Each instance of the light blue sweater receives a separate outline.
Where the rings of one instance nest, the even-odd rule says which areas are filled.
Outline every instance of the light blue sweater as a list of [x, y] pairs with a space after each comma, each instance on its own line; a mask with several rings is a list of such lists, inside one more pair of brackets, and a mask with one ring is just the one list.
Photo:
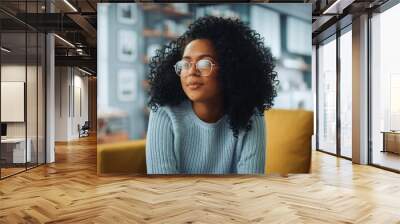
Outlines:
[[265, 130], [264, 117], [257, 115], [252, 115], [252, 127], [248, 132], [240, 131], [236, 139], [231, 131], [226, 114], [220, 120], [215, 123], [207, 123], [203, 121], [194, 113], [190, 101], [185, 101], [178, 106], [172, 107], [159, 107], [156, 112], [151, 111], [149, 120], [146, 147], [147, 174], [228, 174], [232, 173], [245, 174], [263, 174], [265, 163]]

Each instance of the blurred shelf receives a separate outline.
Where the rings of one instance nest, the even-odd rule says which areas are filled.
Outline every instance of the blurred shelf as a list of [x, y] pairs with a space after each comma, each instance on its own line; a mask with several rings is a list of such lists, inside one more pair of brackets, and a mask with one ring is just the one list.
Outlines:
[[99, 112], [98, 113], [98, 119], [109, 119], [120, 118], [124, 118], [128, 117], [128, 113], [126, 111], [116, 110], [111, 110], [105, 109]]
[[151, 3], [138, 3], [138, 5], [142, 10], [147, 11], [159, 11], [161, 10], [161, 6], [157, 4]]
[[148, 3], [144, 4], [141, 4], [139, 5], [140, 7], [143, 11], [152, 12], [162, 13], [167, 16], [174, 19], [179, 19], [190, 18], [194, 15], [191, 13], [186, 13], [178, 11], [172, 6], [169, 5], [165, 6], [164, 6]]
[[149, 29], [144, 29], [143, 32], [143, 36], [148, 37], [161, 37], [163, 33], [161, 31]]
[[144, 29], [143, 32], [143, 36], [146, 37], [154, 37], [158, 38], [160, 37], [172, 40], [178, 39], [179, 35], [166, 31], [168, 32], [163, 32], [156, 30], [148, 29]]
[[163, 7], [163, 12], [167, 15], [171, 17], [180, 18], [191, 18], [193, 15], [190, 13], [186, 13], [177, 11], [172, 7], [165, 7], [164, 9]]
[[164, 37], [172, 40], [176, 39], [180, 36], [177, 34], [173, 33], [166, 31], [168, 32], [164, 32]]
[[287, 59], [282, 60], [282, 59], [277, 60], [276, 65], [287, 69], [294, 70], [302, 72], [306, 72], [311, 73], [312, 71], [311, 65], [310, 65], [306, 63], [302, 60], [286, 58]]

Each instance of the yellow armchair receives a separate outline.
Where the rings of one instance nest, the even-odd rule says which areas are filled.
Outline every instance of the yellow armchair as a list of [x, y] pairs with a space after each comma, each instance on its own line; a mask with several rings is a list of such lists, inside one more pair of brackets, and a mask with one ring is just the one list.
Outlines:
[[311, 141], [313, 133], [313, 112], [301, 110], [282, 110], [275, 109], [265, 112], [265, 121], [267, 126], [266, 133], [267, 144], [266, 159], [266, 174], [277, 173], [283, 174], [294, 173], [306, 173], [310, 172], [311, 162]]
[[145, 144], [145, 139], [140, 140], [128, 141], [125, 142], [115, 143], [101, 144], [97, 145], [97, 175], [109, 174], [138, 173], [145, 174], [146, 172]]
[[[294, 173], [306, 173], [310, 172], [311, 160], [311, 139], [313, 132], [313, 112], [300, 110], [283, 110], [273, 109], [265, 112], [267, 146], [266, 155], [266, 174], [277, 173], [283, 174]], [[127, 173], [132, 174], [146, 174], [145, 145], [145, 139], [118, 143], [100, 144], [97, 147], [97, 171], [98, 175]]]

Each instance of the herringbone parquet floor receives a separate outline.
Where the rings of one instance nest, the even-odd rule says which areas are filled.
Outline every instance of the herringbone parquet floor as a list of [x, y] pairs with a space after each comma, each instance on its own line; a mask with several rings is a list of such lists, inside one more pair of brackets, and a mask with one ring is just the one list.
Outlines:
[[248, 176], [234, 177], [225, 176], [215, 177], [142, 177], [138, 176], [100, 177], [96, 176], [96, 143], [93, 137], [77, 142], [57, 145], [56, 163], [40, 167], [7, 179], [0, 181], [0, 223], [210, 223], [380, 223], [400, 223], [400, 175], [368, 166], [351, 165], [351, 162], [318, 152], [313, 152], [313, 170], [311, 174], [263, 177]]

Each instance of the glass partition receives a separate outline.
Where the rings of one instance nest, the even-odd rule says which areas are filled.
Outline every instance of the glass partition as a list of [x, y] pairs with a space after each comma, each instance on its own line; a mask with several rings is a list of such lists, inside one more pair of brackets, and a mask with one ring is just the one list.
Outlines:
[[27, 50], [26, 45], [27, 37], [25, 32], [14, 32], [6, 33], [2, 32], [1, 37], [2, 54], [1, 61], [1, 104], [0, 108], [1, 112], [2, 134], [1, 144], [2, 178], [26, 170], [26, 161], [30, 162], [31, 151], [26, 151], [26, 127], [26, 87], [27, 67], [26, 63], [27, 57]]
[[371, 121], [370, 130], [372, 139], [372, 164], [395, 170], [400, 171], [400, 102], [399, 98], [400, 94], [400, 64], [398, 58], [398, 54], [400, 47], [398, 40], [400, 39], [400, 34], [396, 28], [400, 19], [400, 3], [382, 13], [374, 15], [371, 19], [371, 25], [372, 33], [371, 64], [372, 69], [371, 76], [371, 97], [370, 101], [371, 107]]
[[[1, 55], [0, 59], [1, 103], [0, 107], [1, 131], [0, 158], [0, 179], [4, 178], [37, 166], [37, 165], [45, 163], [45, 61], [46, 57], [45, 46], [46, 42], [44, 34], [27, 24], [18, 20], [12, 16], [0, 12], [0, 39]], [[39, 13], [43, 12], [44, 1], [25, 2], [20, 1], [17, 8], [15, 8], [17, 16], [24, 16], [24, 13]], [[1, 2], [0, 6], [13, 6], [16, 4]]]
[[318, 144], [317, 149], [336, 154], [336, 92], [336, 41], [335, 37], [333, 37], [325, 43], [319, 45], [318, 50], [318, 106], [318, 124]]
[[340, 100], [340, 154], [345, 157], [352, 158], [352, 37], [351, 26], [350, 29], [346, 32], [340, 36]]

